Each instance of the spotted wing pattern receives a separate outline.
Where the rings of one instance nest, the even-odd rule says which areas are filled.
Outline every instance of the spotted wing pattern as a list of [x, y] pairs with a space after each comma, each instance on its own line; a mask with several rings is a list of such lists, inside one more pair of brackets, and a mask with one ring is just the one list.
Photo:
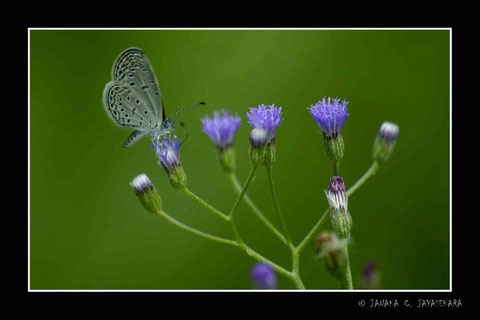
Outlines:
[[161, 93], [152, 67], [150, 62], [143, 52], [137, 48], [128, 48], [121, 53], [114, 64], [112, 71], [112, 80], [121, 84], [135, 92], [146, 101], [154, 114], [159, 124], [161, 124], [164, 119], [164, 113]]

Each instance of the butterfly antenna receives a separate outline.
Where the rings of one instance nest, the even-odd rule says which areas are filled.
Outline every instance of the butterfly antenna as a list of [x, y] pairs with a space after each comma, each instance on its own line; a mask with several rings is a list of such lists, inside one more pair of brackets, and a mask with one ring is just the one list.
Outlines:
[[204, 102], [199, 102], [185, 107], [179, 110], [169, 117], [168, 118], [170, 119], [181, 113], [194, 107], [205, 105], [207, 104]]

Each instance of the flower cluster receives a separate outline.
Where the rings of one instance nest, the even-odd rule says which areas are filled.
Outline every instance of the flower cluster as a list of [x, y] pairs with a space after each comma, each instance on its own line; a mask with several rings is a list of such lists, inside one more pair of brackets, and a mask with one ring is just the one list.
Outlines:
[[[160, 142], [153, 142], [152, 146], [160, 164], [166, 172], [173, 186], [188, 195], [209, 210], [233, 224], [233, 230], [237, 233], [235, 239], [224, 239], [184, 225], [167, 215], [162, 209], [162, 201], [151, 181], [144, 173], [132, 179], [131, 185], [143, 205], [148, 211], [165, 217], [171, 222], [185, 230], [211, 240], [237, 246], [253, 257], [254, 251], [245, 244], [236, 230], [232, 215], [243, 197], [252, 209], [273, 232], [288, 246], [295, 249], [291, 256], [297, 261], [301, 250], [316, 234], [318, 223], [296, 248], [291, 241], [279, 209], [272, 180], [272, 165], [275, 159], [276, 147], [276, 131], [284, 119], [282, 115], [282, 107], [262, 104], [257, 107], [251, 107], [246, 115], [252, 129], [249, 135], [250, 144], [249, 151], [252, 169], [243, 189], [236, 179], [234, 172], [235, 168], [235, 152], [233, 146], [234, 138], [242, 122], [238, 115], [225, 110], [214, 111], [212, 117], [206, 116], [201, 119], [203, 131], [214, 144], [218, 152], [218, 159], [223, 168], [229, 175], [240, 195], [229, 215], [224, 214], [191, 192], [186, 186], [187, 178], [180, 161], [179, 153], [182, 142], [175, 137], [166, 137]], [[333, 163], [333, 175], [325, 193], [330, 209], [330, 217], [334, 232], [323, 232], [316, 238], [316, 253], [318, 258], [324, 259], [326, 268], [340, 283], [342, 287], [352, 289], [353, 285], [348, 259], [348, 247], [352, 226], [352, 219], [348, 207], [348, 198], [343, 178], [338, 173], [340, 162], [344, 153], [344, 144], [341, 130], [349, 114], [346, 100], [334, 99], [328, 97], [307, 108], [310, 114], [322, 132], [327, 155]], [[247, 188], [253, 180], [258, 165], [266, 166], [272, 196], [282, 223], [283, 234], [272, 225], [246, 196]], [[253, 266], [250, 272], [250, 277], [255, 289], [277, 289], [277, 277], [275, 271], [292, 278], [299, 289], [304, 287], [294, 261], [292, 272], [269, 260], [269, 264], [261, 262]], [[391, 155], [399, 133], [398, 125], [386, 121], [381, 127], [375, 141], [373, 153], [374, 161], [372, 169], [368, 171], [367, 178], [375, 172], [378, 161], [386, 161]], [[362, 275], [363, 287], [374, 287], [378, 277], [374, 264], [367, 264]], [[356, 183], [350, 191], [351, 194], [362, 183]]]

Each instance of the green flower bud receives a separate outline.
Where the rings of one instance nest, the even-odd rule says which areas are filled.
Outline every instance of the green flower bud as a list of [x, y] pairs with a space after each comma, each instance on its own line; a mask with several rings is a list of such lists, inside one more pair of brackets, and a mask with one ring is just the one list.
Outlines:
[[130, 184], [133, 188], [140, 201], [146, 210], [152, 213], [156, 213], [161, 210], [162, 206], [162, 201], [160, 196], [153, 185], [150, 179], [145, 174], [141, 174], [134, 178]]

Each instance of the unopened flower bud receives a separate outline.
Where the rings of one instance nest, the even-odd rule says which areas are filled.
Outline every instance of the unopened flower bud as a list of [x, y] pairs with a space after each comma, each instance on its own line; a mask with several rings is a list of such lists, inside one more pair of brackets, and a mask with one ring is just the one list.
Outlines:
[[352, 219], [350, 214], [348, 210], [348, 199], [344, 183], [343, 178], [339, 176], [335, 176], [331, 178], [330, 184], [328, 188], [325, 192], [327, 199], [329, 203], [331, 216], [331, 220], [334, 230], [341, 239], [349, 239], [350, 233], [352, 226]]
[[275, 272], [270, 265], [263, 263], [256, 263], [251, 270], [250, 276], [254, 286], [258, 289], [272, 289], [270, 290], [276, 289], [277, 285], [276, 273]]
[[177, 189], [181, 189], [185, 187], [187, 182], [187, 177], [179, 159], [179, 149], [181, 145], [181, 141], [177, 140], [175, 136], [173, 139], [166, 139], [161, 142], [154, 142], [153, 147], [158, 159], [159, 164], [164, 168], [170, 180], [172, 186]]
[[134, 178], [131, 183], [130, 183], [143, 206], [144, 206], [146, 210], [152, 213], [157, 213], [162, 207], [162, 201], [160, 196], [156, 190], [150, 179], [145, 174], [141, 174]]
[[388, 160], [393, 152], [397, 139], [399, 132], [399, 128], [396, 124], [389, 122], [384, 122], [381, 127], [377, 136], [374, 143], [373, 152], [373, 156], [374, 160], [384, 162]]

